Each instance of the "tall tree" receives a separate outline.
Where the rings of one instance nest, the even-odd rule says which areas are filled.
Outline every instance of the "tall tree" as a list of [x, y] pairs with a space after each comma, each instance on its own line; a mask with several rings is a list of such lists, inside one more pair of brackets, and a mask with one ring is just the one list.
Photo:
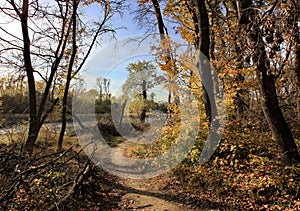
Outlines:
[[210, 64], [210, 29], [209, 18], [207, 8], [204, 0], [193, 0], [192, 6], [186, 1], [188, 5], [189, 10], [192, 14], [195, 28], [195, 47], [199, 49], [200, 53], [199, 65], [200, 71], [201, 80], [203, 85], [202, 89], [203, 91], [203, 99], [205, 107], [207, 118], [211, 123], [213, 115], [212, 112], [217, 110], [216, 107], [214, 95], [214, 86], [212, 78], [212, 74]]
[[156, 78], [158, 77], [156, 73], [156, 69], [154, 65], [153, 65], [151, 61], [139, 61], [135, 63], [130, 63], [127, 68], [129, 75], [122, 88], [125, 95], [134, 99], [138, 99], [141, 98], [143, 103], [140, 118], [141, 122], [145, 122], [147, 109], [146, 105], [148, 97], [148, 90], [154, 87], [156, 83]]
[[248, 0], [239, 0], [241, 14], [240, 21], [240, 27], [244, 30], [247, 40], [248, 45], [247, 47], [251, 49], [251, 56], [253, 63], [256, 67], [255, 73], [259, 84], [261, 96], [261, 102], [264, 113], [275, 139], [282, 153], [282, 159], [283, 163], [288, 164], [295, 162], [300, 162], [300, 156], [293, 135], [283, 115], [278, 99], [276, 91], [276, 79], [277, 77], [272, 70], [270, 64], [270, 60], [267, 54], [263, 34], [269, 34], [273, 36], [274, 30], [267, 27], [264, 27], [266, 31], [262, 31], [261, 23], [263, 23], [265, 17], [264, 15], [271, 16], [278, 5], [278, 1], [276, 1], [270, 10], [266, 11], [263, 16], [260, 16], [254, 6], [253, 2]]
[[[163, 55], [165, 59], [165, 69], [168, 69], [167, 74], [171, 84], [168, 88], [169, 89], [168, 98], [168, 103], [171, 104], [172, 102], [172, 91], [173, 91], [174, 96], [175, 95], [176, 90], [172, 90], [173, 85], [174, 81], [174, 75], [176, 75], [176, 67], [172, 57], [172, 51], [169, 47], [170, 45], [170, 41], [168, 35], [168, 31], [164, 23], [164, 22], [160, 5], [158, 1], [156, 0], [152, 0], [152, 3], [157, 21], [158, 30], [160, 34], [162, 48], [164, 48], [163, 46], [168, 46], [167, 49], [164, 49], [164, 54], [166, 54], [167, 55]], [[174, 97], [175, 97], [175, 102], [177, 102], [178, 97], [175, 96]], [[170, 109], [168, 113], [171, 113]]]
[[[62, 107], [61, 118], [62, 124], [60, 134], [58, 141], [57, 149], [59, 152], [62, 148], [62, 145], [67, 123], [67, 106], [68, 102], [69, 92], [71, 81], [78, 73], [80, 71], [89, 55], [96, 42], [97, 38], [104, 33], [115, 33], [115, 30], [107, 26], [106, 25], [109, 20], [113, 17], [113, 15], [119, 12], [122, 5], [122, 1], [112, 1], [112, 2], [105, 0], [98, 2], [102, 6], [103, 12], [103, 16], [102, 20], [98, 23], [94, 23], [95, 29], [91, 30], [92, 32], [91, 42], [86, 45], [87, 51], [75, 70], [73, 70], [75, 63], [78, 63], [78, 56], [79, 58], [78, 51], [77, 40], [81, 40], [78, 35], [77, 23], [77, 19], [81, 21], [78, 17], [77, 9], [80, 2], [77, 2], [77, 0], [73, 0], [72, 26], [72, 49], [68, 66], [65, 86], [64, 89], [64, 93], [62, 101]], [[106, 100], [108, 100], [109, 92], [109, 80], [104, 78], [104, 90], [106, 94]], [[91, 3], [82, 3], [88, 5]]]
[[[212, 120], [212, 111], [216, 111], [216, 107], [214, 95], [214, 86], [211, 69], [210, 62], [210, 30], [209, 17], [206, 2], [203, 0], [192, 0], [190, 1], [187, 0], [183, 1], [169, 1], [167, 9], [167, 13], [170, 13], [175, 19], [181, 23], [181, 26], [178, 27], [182, 38], [186, 39], [188, 42], [193, 43], [194, 47], [199, 50], [199, 61], [198, 65], [200, 73], [202, 85], [202, 95], [205, 108], [206, 116], [209, 122], [213, 121]], [[191, 78], [195, 77], [191, 71]]]
[[99, 102], [102, 103], [105, 98], [105, 102], [106, 101], [110, 100], [111, 95], [110, 90], [110, 79], [102, 77], [98, 77], [96, 83], [97, 83], [97, 87], [99, 91]]
[[[11, 59], [7, 63], [26, 72], [29, 96], [29, 127], [27, 140], [24, 149], [31, 154], [35, 143], [42, 125], [61, 97], [59, 92], [55, 90], [56, 83], [55, 80], [59, 75], [65, 79], [63, 83], [64, 88], [62, 100], [63, 107], [62, 112], [62, 120], [65, 122], [66, 105], [70, 81], [81, 69], [92, 49], [97, 42], [97, 38], [105, 33], [113, 33], [116, 31], [107, 24], [111, 19], [113, 15], [119, 13], [123, 4], [122, 1], [110, 1], [104, 0], [96, 2], [104, 8], [104, 15], [102, 20], [89, 25], [87, 20], [82, 20], [80, 15], [75, 7], [79, 6], [84, 7], [95, 4], [94, 1], [87, 2], [79, 1], [75, 4], [70, 1], [60, 1], [46, 2], [30, 1], [26, 0], [18, 2], [10, 0], [1, 9], [5, 18], [20, 22], [22, 31], [21, 37], [19, 37], [1, 27], [1, 30], [8, 34], [8, 38], [1, 38], [1, 43], [5, 43], [7, 46], [1, 45], [1, 52], [6, 52], [15, 54], [19, 56], [17, 52], [22, 52], [22, 57], [6, 57]], [[41, 99], [38, 99], [36, 86], [37, 78], [42, 78], [45, 84]], [[65, 126], [61, 132], [63, 138]], [[23, 47], [19, 47], [21, 42]], [[1, 59], [4, 58], [1, 54]], [[18, 59], [23, 57], [23, 60]], [[76, 48], [78, 49], [76, 54]]]
[[[40, 104], [37, 107], [37, 94], [35, 85], [36, 81], [34, 74], [36, 71], [32, 63], [32, 43], [29, 35], [30, 31], [28, 22], [31, 16], [30, 11], [30, 7], [34, 5], [37, 8], [39, 8], [38, 3], [34, 2], [30, 3], [28, 0], [24, 0], [21, 5], [16, 4], [15, 1], [7, 1], [11, 6], [19, 19], [21, 24], [23, 45], [23, 49], [22, 50], [23, 54], [25, 71], [27, 76], [27, 80], [29, 93], [29, 124], [28, 137], [26, 143], [25, 148], [30, 154], [33, 149], [33, 145], [37, 138], [40, 128], [50, 112], [51, 112], [58, 99], [54, 101], [50, 109], [44, 112], [46, 101], [48, 97], [54, 76], [57, 70], [59, 64], [62, 59], [62, 53], [65, 49], [67, 42], [62, 39], [60, 39], [55, 55], [55, 60], [51, 68], [51, 71], [48, 79], [46, 85]], [[67, 9], [63, 15], [66, 16], [68, 13]], [[67, 30], [66, 35], [70, 32]], [[65, 26], [63, 26], [63, 27], [65, 31]], [[63, 31], [63, 37], [65, 32]]]
[[63, 140], [66, 128], [67, 118], [67, 104], [69, 92], [69, 89], [71, 81], [73, 66], [75, 62], [77, 51], [77, 44], [76, 40], [77, 30], [77, 12], [78, 4], [77, 0], [73, 0], [73, 6], [72, 8], [73, 10], [71, 18], [72, 18], [72, 49], [70, 58], [67, 72], [66, 81], [63, 97], [62, 102], [61, 120], [62, 122], [61, 129], [58, 141], [57, 150], [57, 151], [61, 151], [62, 149]]
[[[160, 36], [160, 47], [162, 50], [162, 55], [159, 55], [161, 59], [163, 62], [161, 65], [161, 69], [166, 72], [169, 81], [168, 92], [168, 103], [171, 104], [173, 99], [177, 104], [179, 101], [178, 96], [176, 96], [176, 91], [178, 91], [174, 89], [174, 85], [176, 80], [176, 76], [178, 72], [178, 70], [175, 63], [176, 63], [173, 57], [173, 53], [171, 47], [171, 41], [169, 35], [168, 30], [164, 22], [162, 9], [160, 5], [160, 1], [156, 0], [152, 0], [150, 1], [152, 4], [153, 12], [155, 16], [157, 28]], [[145, 0], [139, 0], [140, 5], [145, 8], [146, 6], [146, 2], [149, 2], [149, 0], [143, 1]], [[140, 17], [138, 18], [144, 20], [145, 16]], [[171, 113], [171, 111], [169, 108], [169, 113]], [[145, 14], [148, 15], [150, 14]], [[142, 22], [141, 20], [139, 21]]]

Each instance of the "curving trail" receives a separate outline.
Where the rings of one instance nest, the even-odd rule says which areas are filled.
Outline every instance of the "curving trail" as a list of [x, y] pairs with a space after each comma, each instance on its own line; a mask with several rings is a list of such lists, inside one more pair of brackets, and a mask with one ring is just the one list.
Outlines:
[[[135, 210], [139, 211], [143, 210], [148, 211], [183, 211], [196, 210], [200, 210], [184, 204], [184, 203], [180, 202], [177, 198], [167, 194], [160, 190], [156, 186], [154, 181], [150, 182], [146, 179], [137, 180], [120, 178], [119, 180], [120, 186], [115, 188], [123, 192], [122, 200], [120, 204], [120, 210]], [[119, 144], [117, 148], [120, 153], [125, 154], [126, 146], [130, 143], [126, 141]]]

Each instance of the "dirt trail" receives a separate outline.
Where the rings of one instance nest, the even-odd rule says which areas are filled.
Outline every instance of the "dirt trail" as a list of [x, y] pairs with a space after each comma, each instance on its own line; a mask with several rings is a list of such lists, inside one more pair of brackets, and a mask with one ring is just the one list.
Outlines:
[[[121, 206], [123, 206], [125, 210], [135, 210], [139, 211], [143, 210], [148, 211], [181, 211], [198, 210], [188, 206], [181, 203], [173, 197], [169, 195], [165, 194], [161, 191], [154, 187], [153, 182], [151, 183], [147, 180], [120, 179], [120, 183], [122, 187], [120, 188], [124, 194], [122, 198]], [[124, 154], [126, 149], [128, 142], [124, 142], [119, 144], [117, 148], [119, 152]]]
[[179, 211], [196, 210], [183, 205], [183, 204], [165, 199], [164, 194], [158, 192], [160, 191], [151, 190], [151, 187], [147, 186], [143, 180], [134, 180], [126, 179], [122, 181], [124, 188], [125, 193], [122, 198], [122, 204], [126, 205], [126, 209], [134, 210], [165, 211]]

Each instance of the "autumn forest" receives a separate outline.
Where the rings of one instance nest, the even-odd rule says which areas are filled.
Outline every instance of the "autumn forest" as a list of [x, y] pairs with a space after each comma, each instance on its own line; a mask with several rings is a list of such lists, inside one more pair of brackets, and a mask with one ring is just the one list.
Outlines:
[[[66, 0], [2, 0], [0, 4], [0, 201], [0, 210], [201, 210], [300, 210], [300, 2], [296, 0], [206, 0], [100, 0], [96, 1]], [[139, 52], [132, 56], [129, 46]], [[88, 75], [92, 68], [95, 75]]]

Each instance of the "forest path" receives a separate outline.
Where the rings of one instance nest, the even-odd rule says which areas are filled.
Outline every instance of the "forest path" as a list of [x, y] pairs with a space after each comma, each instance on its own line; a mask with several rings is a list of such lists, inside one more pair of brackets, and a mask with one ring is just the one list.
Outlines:
[[[199, 210], [187, 205], [186, 205], [178, 199], [178, 197], [167, 194], [163, 191], [159, 189], [158, 183], [160, 182], [159, 177], [152, 179], [135, 179], [121, 178], [119, 179], [120, 187], [117, 187], [117, 189], [120, 189], [124, 195], [122, 196], [122, 200], [120, 204], [122, 210], [133, 210], [142, 211], [140, 210], [149, 211], [180, 211]], [[126, 149], [130, 142], [126, 141], [119, 144], [116, 148], [120, 153], [120, 154], [125, 155]], [[114, 159], [119, 159], [118, 157]]]

